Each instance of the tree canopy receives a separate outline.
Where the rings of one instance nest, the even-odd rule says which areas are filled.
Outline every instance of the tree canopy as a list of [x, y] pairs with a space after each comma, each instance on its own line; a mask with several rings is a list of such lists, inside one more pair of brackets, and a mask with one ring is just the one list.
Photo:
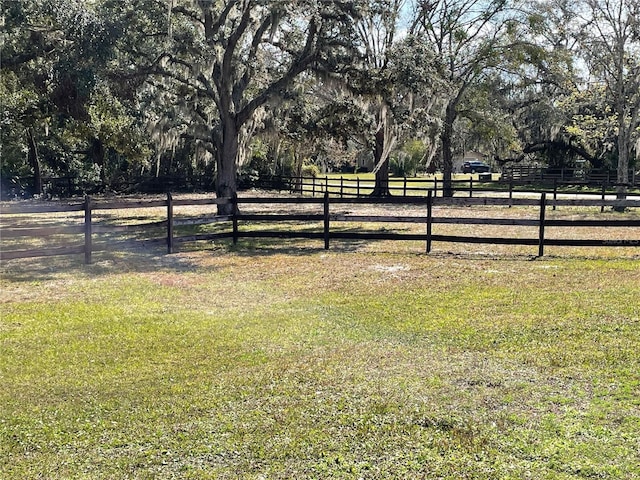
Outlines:
[[0, 100], [2, 104], [0, 153], [3, 197], [56, 193], [54, 178], [66, 178], [67, 194], [95, 190], [116, 190], [211, 187], [218, 196], [234, 196], [244, 169], [253, 163], [257, 176], [279, 172], [300, 173], [304, 162], [323, 170], [363, 162], [376, 171], [376, 194], [384, 195], [391, 160], [411, 159], [413, 169], [439, 168], [450, 188], [455, 158], [472, 149], [482, 152], [500, 167], [509, 162], [529, 162], [564, 167], [579, 162], [587, 168], [616, 168], [621, 196], [640, 152], [640, 10], [636, 0], [489, 0], [227, 0], [134, 0], [124, 3], [113, 0], [26, 0], [2, 3]]

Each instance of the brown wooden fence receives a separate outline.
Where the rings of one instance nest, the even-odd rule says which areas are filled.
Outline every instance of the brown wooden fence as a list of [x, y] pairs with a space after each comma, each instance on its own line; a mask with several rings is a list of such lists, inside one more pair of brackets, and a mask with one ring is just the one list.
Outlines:
[[[181, 243], [227, 238], [235, 243], [242, 238], [295, 238], [318, 239], [324, 242], [324, 249], [329, 249], [331, 240], [410, 240], [424, 242], [426, 253], [430, 252], [434, 242], [452, 242], [515, 245], [528, 245], [537, 248], [537, 254], [543, 257], [545, 246], [614, 247], [640, 247], [640, 230], [632, 230], [640, 226], [640, 219], [549, 219], [546, 214], [548, 207], [568, 206], [579, 207], [617, 207], [640, 208], [640, 200], [586, 199], [549, 199], [544, 192], [538, 198], [458, 197], [446, 198], [436, 197], [430, 192], [426, 197], [350, 198], [335, 198], [327, 194], [320, 198], [308, 197], [250, 197], [226, 199], [174, 199], [170, 193], [164, 200], [135, 201], [97, 201], [87, 196], [83, 202], [34, 205], [17, 203], [3, 206], [0, 215], [3, 226], [1, 231], [2, 245], [21, 238], [36, 239], [45, 245], [35, 248], [0, 248], [0, 260], [46, 256], [83, 254], [85, 263], [91, 263], [93, 252], [123, 248], [133, 243], [147, 242], [166, 243], [167, 252], [172, 254]], [[242, 212], [241, 205], [270, 205], [315, 206], [316, 213], [238, 213], [234, 215], [218, 215], [214, 213], [199, 218], [187, 218], [174, 215], [175, 206], [214, 206], [232, 203], [235, 210]], [[537, 228], [537, 236], [529, 238], [467, 236], [441, 234], [433, 231], [436, 224], [525, 226]], [[434, 211], [434, 207], [449, 206], [519, 206], [535, 207], [536, 215], [529, 218], [488, 218], [447, 216], [447, 208]], [[623, 239], [581, 239], [547, 238], [546, 227], [628, 227], [636, 237]], [[130, 225], [109, 225], [94, 222], [96, 213], [104, 210], [137, 209], [158, 208], [163, 210], [165, 219]], [[386, 205], [414, 205], [421, 214], [408, 216], [394, 215], [357, 215], [331, 211], [336, 205], [360, 205], [382, 207]], [[29, 216], [75, 211], [80, 218], [70, 225], [40, 226], [28, 220]], [[402, 223], [423, 225], [422, 233], [409, 233], [398, 231], [364, 231], [364, 223]], [[116, 233], [152, 230], [162, 232], [160, 236], [116, 242], [100, 237]], [[221, 223], [219, 232], [176, 234], [176, 228], [212, 224]], [[283, 227], [283, 222], [315, 222], [323, 226], [311, 230]], [[355, 231], [332, 229], [332, 225], [339, 222], [348, 222], [362, 225]], [[72, 238], [61, 245], [53, 246], [46, 240], [54, 235]], [[251, 225], [266, 224], [273, 229], [251, 229]], [[20, 221], [11, 223], [18, 216]]]
[[[611, 188], [617, 186], [617, 171], [605, 169], [592, 169], [586, 170], [578, 168], [563, 168], [541, 167], [522, 165], [515, 165], [502, 168], [502, 181], [524, 184], [528, 183], [553, 184], [578, 185], [582, 184], [591, 185], [600, 185]], [[626, 185], [629, 187], [638, 186], [640, 179], [637, 175], [635, 169], [629, 169], [628, 174], [629, 183]]]
[[[533, 181], [531, 177], [515, 177], [497, 173], [483, 173], [479, 174], [469, 174], [465, 179], [461, 174], [451, 181], [451, 189], [458, 194], [470, 197], [498, 191], [506, 192], [511, 196], [520, 192], [527, 193], [532, 192], [532, 184], [535, 184], [537, 193], [545, 193], [556, 196], [563, 193], [587, 195], [603, 198], [616, 193], [617, 184], [614, 180], [594, 176], [588, 181], [577, 178], [564, 178], [550, 174], [540, 177], [542, 181]], [[372, 178], [326, 176], [285, 176], [263, 179], [258, 185], [264, 189], [283, 190], [314, 196], [321, 196], [328, 192], [331, 196], [348, 197], [368, 197], [373, 191], [377, 182]], [[428, 177], [391, 177], [388, 182], [388, 187], [392, 195], [403, 196], [426, 196], [429, 190], [435, 196], [443, 196], [444, 186], [443, 180], [435, 175]], [[630, 172], [631, 183], [625, 185], [633, 192], [637, 192], [639, 185], [636, 176]]]

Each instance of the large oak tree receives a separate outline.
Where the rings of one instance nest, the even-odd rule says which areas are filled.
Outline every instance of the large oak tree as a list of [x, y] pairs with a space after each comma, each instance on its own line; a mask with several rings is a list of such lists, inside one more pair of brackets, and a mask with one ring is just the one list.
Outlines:
[[[331, 69], [341, 61], [337, 58], [351, 46], [352, 21], [357, 14], [357, 3], [338, 0], [308, 0], [286, 1], [247, 0], [221, 1], [177, 1], [170, 1], [166, 48], [154, 63], [154, 76], [159, 88], [172, 91], [172, 99], [184, 107], [189, 125], [185, 134], [209, 144], [216, 160], [216, 193], [218, 197], [231, 197], [237, 193], [237, 169], [245, 158], [250, 139], [260, 119], [260, 111], [270, 102], [278, 101], [302, 72], [316, 68]], [[221, 213], [230, 213], [230, 206], [221, 206]]]
[[411, 31], [427, 41], [440, 60], [437, 64], [440, 78], [447, 83], [441, 140], [443, 161], [444, 193], [448, 196], [452, 195], [453, 149], [454, 125], [463, 110], [464, 105], [475, 88], [482, 84], [486, 77], [502, 64], [512, 49], [517, 47], [517, 30], [516, 13], [510, 0], [417, 0], [415, 17]]
[[585, 35], [580, 39], [587, 64], [589, 68], [589, 88], [603, 88], [607, 95], [608, 105], [612, 112], [616, 130], [617, 172], [618, 194], [619, 198], [625, 198], [629, 179], [629, 170], [632, 154], [636, 149], [636, 143], [640, 141], [640, 3], [636, 0], [585, 0], [587, 10], [582, 19], [586, 26]]

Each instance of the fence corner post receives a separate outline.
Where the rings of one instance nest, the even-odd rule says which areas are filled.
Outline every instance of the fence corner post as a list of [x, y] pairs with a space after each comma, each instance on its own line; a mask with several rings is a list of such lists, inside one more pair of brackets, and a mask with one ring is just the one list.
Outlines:
[[325, 190], [324, 201], [324, 249], [327, 250], [329, 249], [330, 229], [330, 220], [329, 197], [329, 192]]
[[546, 198], [546, 193], [541, 193], [540, 206], [539, 231], [539, 240], [538, 257], [542, 257], [544, 254], [545, 227], [545, 220]]
[[173, 254], [173, 248], [174, 226], [173, 209], [173, 201], [171, 193], [167, 191], [167, 254]]
[[84, 204], [84, 253], [85, 257], [84, 264], [92, 264], [92, 215], [91, 211], [92, 207], [91, 203], [91, 199], [89, 195], [86, 194]]

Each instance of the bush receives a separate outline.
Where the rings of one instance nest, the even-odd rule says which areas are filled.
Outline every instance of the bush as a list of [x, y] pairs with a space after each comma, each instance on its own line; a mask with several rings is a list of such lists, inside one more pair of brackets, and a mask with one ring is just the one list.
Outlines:
[[316, 165], [306, 164], [302, 166], [301, 175], [304, 177], [318, 177], [320, 174], [320, 170]]
[[421, 163], [425, 156], [426, 151], [426, 147], [424, 143], [418, 140], [413, 140], [404, 144], [400, 150], [396, 155], [390, 158], [390, 170], [393, 176], [403, 177], [415, 176]]
[[401, 153], [401, 154], [396, 157], [395, 156], [390, 158], [390, 171], [393, 176], [398, 177], [404, 177], [415, 176], [417, 171], [417, 162], [413, 162], [411, 158], [405, 155]]

